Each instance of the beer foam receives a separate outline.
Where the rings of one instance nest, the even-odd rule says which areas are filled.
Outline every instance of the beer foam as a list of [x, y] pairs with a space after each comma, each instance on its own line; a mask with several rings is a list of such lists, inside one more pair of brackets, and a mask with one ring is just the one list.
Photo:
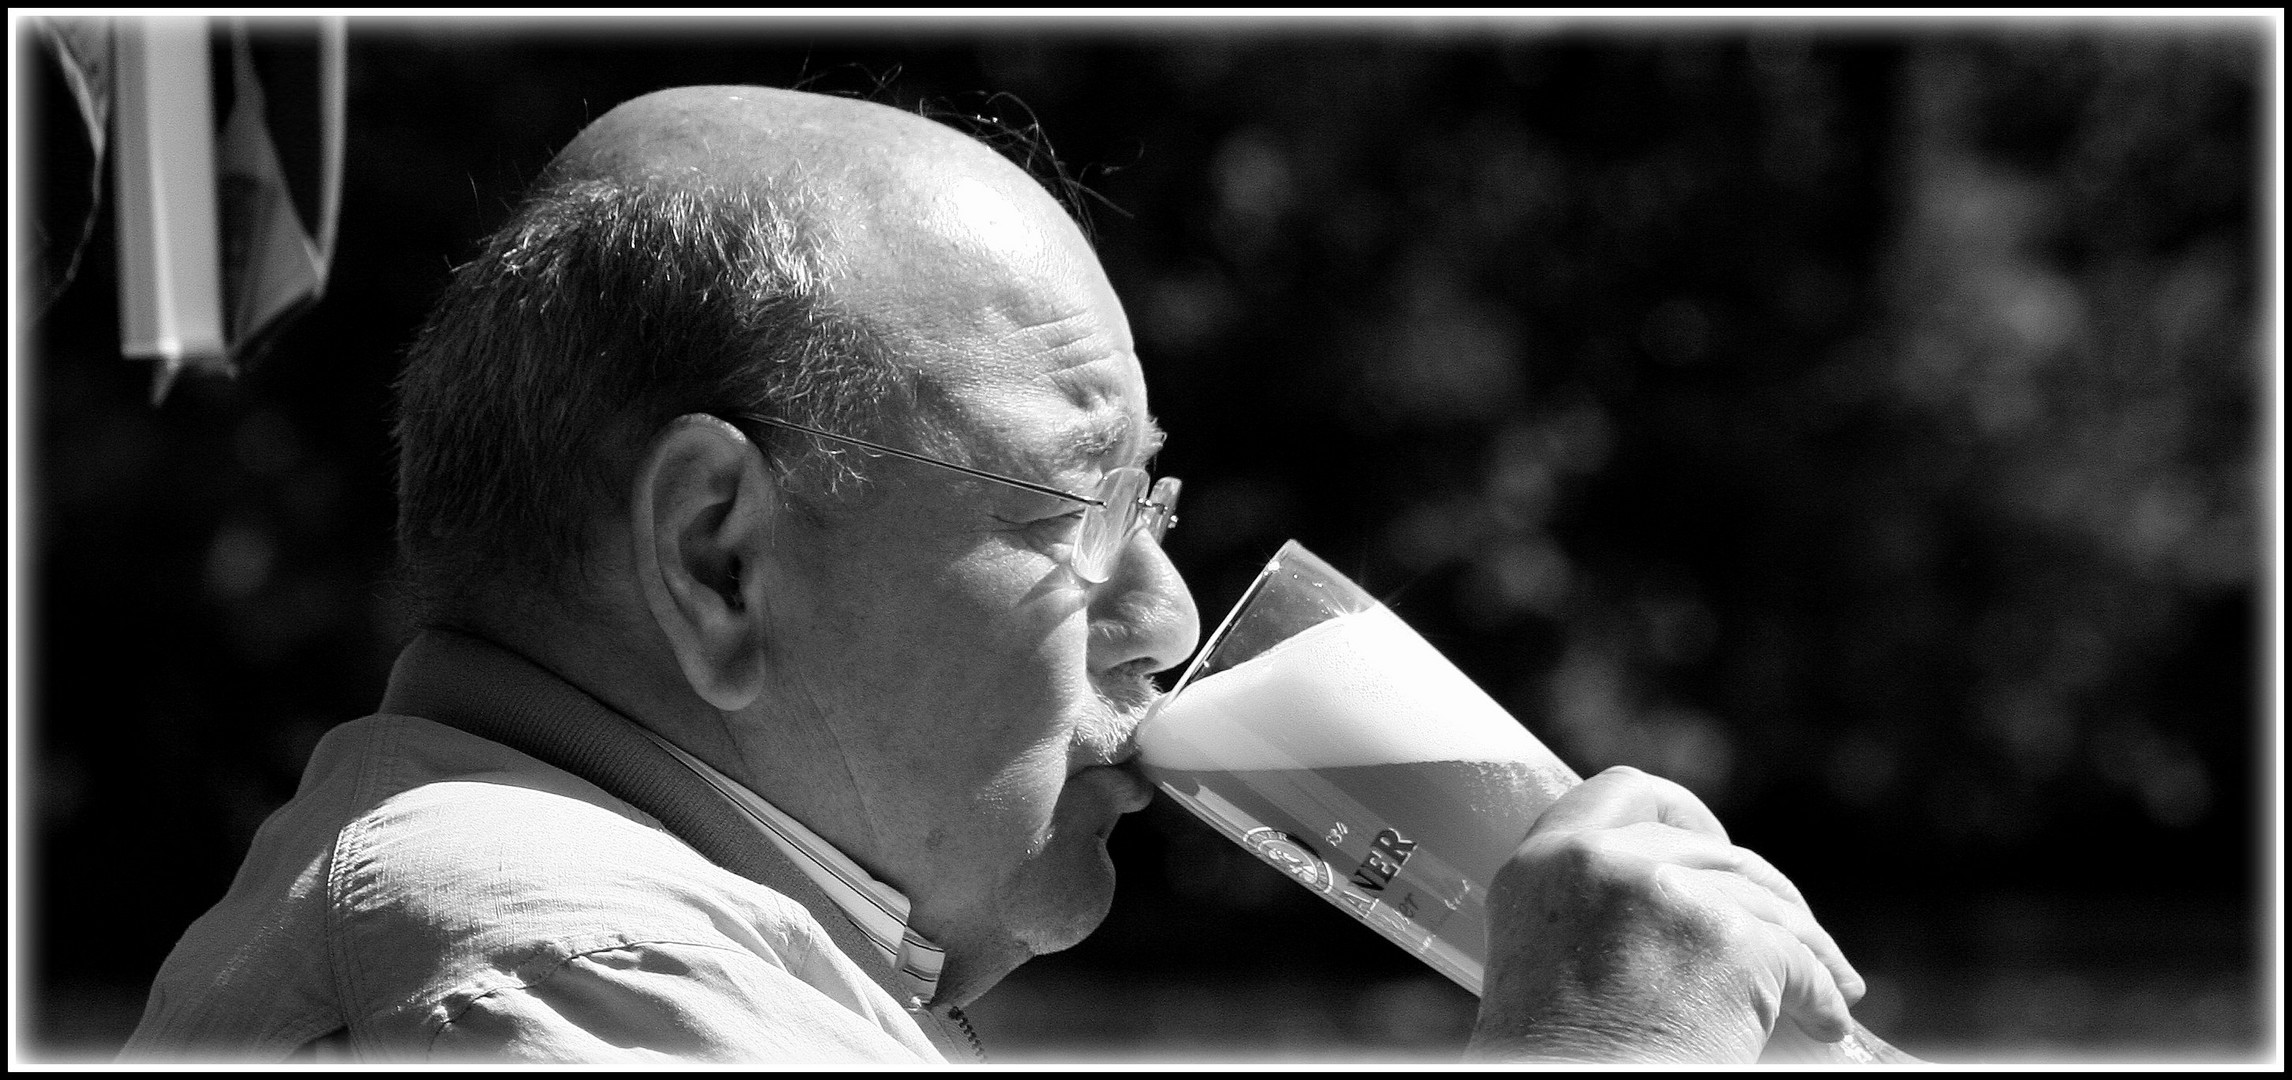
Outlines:
[[1244, 664], [1193, 682], [1164, 703], [1136, 732], [1140, 752], [1148, 765], [1168, 769], [1215, 770], [1318, 768], [1439, 761], [1522, 761], [1539, 765], [1557, 761], [1530, 733], [1389, 610], [1380, 607], [1317, 624]]

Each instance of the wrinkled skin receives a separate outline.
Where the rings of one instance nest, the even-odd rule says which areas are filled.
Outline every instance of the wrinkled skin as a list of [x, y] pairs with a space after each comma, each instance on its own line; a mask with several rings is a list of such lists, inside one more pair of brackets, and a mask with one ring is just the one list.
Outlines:
[[1670, 782], [1621, 766], [1591, 778], [1549, 807], [1491, 887], [1489, 963], [1480, 1014], [1469, 1054], [1476, 1059], [1721, 1063], [1757, 1062], [1770, 1040], [1835, 1042], [1848, 1032], [1848, 1007], [1864, 986], [1790, 882], [1758, 855], [1729, 843], [1719, 823], [1691, 793]]

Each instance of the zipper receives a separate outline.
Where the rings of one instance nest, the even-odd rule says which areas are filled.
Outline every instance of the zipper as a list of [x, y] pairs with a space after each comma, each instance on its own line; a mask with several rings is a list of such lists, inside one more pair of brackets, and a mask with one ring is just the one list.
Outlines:
[[951, 1005], [946, 1014], [958, 1025], [970, 1044], [976, 1063], [983, 1064], [987, 1063], [987, 1058], [984, 1052], [983, 1046], [972, 1025], [959, 1006]]

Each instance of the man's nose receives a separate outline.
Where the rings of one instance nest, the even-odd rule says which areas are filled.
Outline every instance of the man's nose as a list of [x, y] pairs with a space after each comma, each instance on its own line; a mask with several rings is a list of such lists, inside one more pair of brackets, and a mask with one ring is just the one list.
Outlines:
[[1144, 674], [1175, 668], [1195, 650], [1200, 634], [1199, 614], [1189, 590], [1158, 541], [1140, 529], [1127, 539], [1110, 578], [1094, 589], [1089, 608], [1092, 626], [1090, 668], [1097, 673], [1132, 664]]

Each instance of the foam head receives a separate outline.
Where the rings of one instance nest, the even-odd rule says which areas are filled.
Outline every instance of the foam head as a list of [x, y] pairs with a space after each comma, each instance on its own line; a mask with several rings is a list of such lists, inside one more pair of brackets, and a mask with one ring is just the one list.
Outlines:
[[1244, 663], [1186, 685], [1138, 729], [1137, 742], [1147, 765], [1164, 769], [1229, 770], [1320, 768], [1433, 761], [1551, 761], [1551, 755], [1515, 720], [1389, 610], [1379, 607], [1320, 623]]

